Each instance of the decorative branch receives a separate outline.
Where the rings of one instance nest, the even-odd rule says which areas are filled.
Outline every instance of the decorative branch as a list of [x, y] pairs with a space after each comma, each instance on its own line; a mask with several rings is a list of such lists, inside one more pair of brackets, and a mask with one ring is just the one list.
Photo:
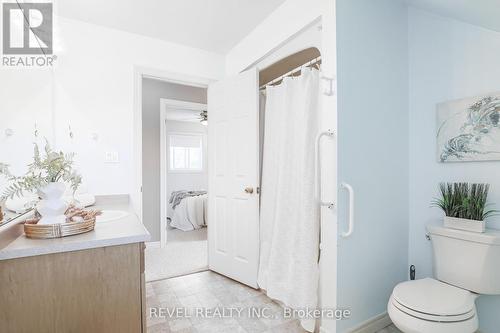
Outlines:
[[25, 192], [33, 192], [43, 187], [52, 182], [56, 182], [63, 181], [69, 184], [74, 193], [81, 184], [82, 180], [81, 176], [73, 169], [74, 160], [74, 154], [65, 154], [62, 152], [56, 152], [52, 150], [47, 140], [44, 149], [45, 156], [40, 155], [40, 150], [36, 142], [34, 145], [34, 151], [33, 162], [28, 165], [28, 170], [24, 176], [19, 177], [15, 176], [11, 173], [8, 164], [0, 163], [0, 175], [3, 175], [11, 183], [6, 189], [0, 198], [0, 202], [8, 198], [19, 197]]

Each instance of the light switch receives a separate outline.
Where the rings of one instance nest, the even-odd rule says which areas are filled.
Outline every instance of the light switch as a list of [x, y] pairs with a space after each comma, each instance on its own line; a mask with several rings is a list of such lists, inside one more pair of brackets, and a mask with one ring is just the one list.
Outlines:
[[117, 152], [106, 152], [105, 155], [105, 163], [107, 163], [114, 164], [119, 163], [119, 153]]

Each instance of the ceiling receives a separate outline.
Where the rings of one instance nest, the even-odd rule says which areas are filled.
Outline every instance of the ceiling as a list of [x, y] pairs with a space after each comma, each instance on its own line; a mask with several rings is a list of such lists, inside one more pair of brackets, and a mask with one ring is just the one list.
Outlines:
[[492, 30], [500, 32], [500, 0], [405, 0], [409, 5], [431, 11], [441, 15], [446, 16]]
[[73, 19], [139, 34], [210, 51], [222, 54], [226, 53], [242, 39], [247, 35], [285, 0], [104, 0], [60, 0], [56, 2], [58, 15]]

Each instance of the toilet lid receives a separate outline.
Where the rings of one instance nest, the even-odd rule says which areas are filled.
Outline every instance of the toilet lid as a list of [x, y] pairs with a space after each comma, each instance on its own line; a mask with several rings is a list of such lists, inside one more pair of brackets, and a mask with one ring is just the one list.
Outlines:
[[466, 290], [443, 283], [433, 279], [428, 278], [424, 279], [404, 282], [396, 286], [393, 292], [393, 298], [402, 305], [412, 310], [426, 314], [437, 316], [457, 316], [469, 313], [475, 308], [475, 298], [473, 294]]

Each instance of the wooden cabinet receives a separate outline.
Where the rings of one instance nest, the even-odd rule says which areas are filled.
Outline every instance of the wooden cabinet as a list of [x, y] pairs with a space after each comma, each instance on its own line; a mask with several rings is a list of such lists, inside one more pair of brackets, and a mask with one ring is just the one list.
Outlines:
[[0, 261], [0, 331], [11, 333], [68, 333], [75, 332], [89, 333], [112, 332], [129, 333], [145, 332], [145, 312], [144, 243], [123, 245], [13, 259]]

